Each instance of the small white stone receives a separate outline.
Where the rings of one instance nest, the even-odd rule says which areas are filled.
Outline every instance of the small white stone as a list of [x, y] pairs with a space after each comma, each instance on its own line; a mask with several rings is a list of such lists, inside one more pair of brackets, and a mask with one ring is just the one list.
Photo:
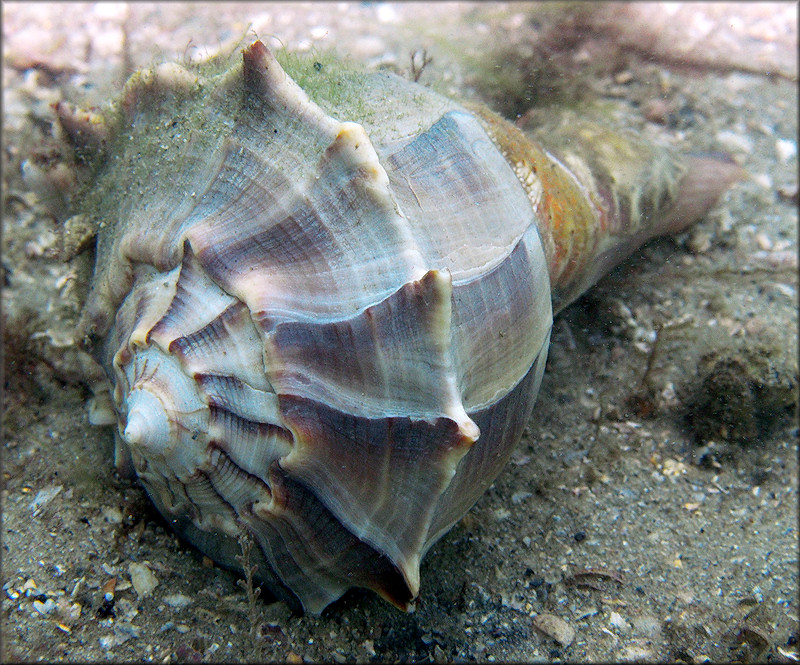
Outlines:
[[34, 516], [38, 515], [42, 508], [54, 498], [62, 491], [63, 487], [61, 484], [56, 486], [50, 486], [39, 491], [36, 495], [34, 499], [29, 505], [33, 512]]
[[144, 564], [133, 562], [129, 565], [129, 572], [132, 583], [139, 597], [142, 598], [150, 594], [159, 583], [158, 579], [152, 571]]
[[534, 627], [552, 638], [564, 647], [569, 646], [573, 641], [576, 635], [575, 630], [564, 620], [554, 615], [548, 614], [538, 614], [532, 621]]
[[118, 524], [122, 522], [123, 517], [122, 512], [120, 508], [116, 506], [105, 506], [101, 508], [101, 510], [103, 516], [106, 521], [112, 524]]
[[191, 604], [192, 604], [193, 600], [187, 596], [178, 593], [167, 596], [163, 600], [169, 605], [175, 609], [183, 609]]
[[766, 173], [759, 174], [753, 174], [752, 179], [759, 185], [764, 189], [771, 190], [773, 186], [773, 182], [771, 177]]
[[723, 145], [727, 150], [742, 152], [748, 154], [752, 153], [753, 149], [753, 143], [747, 136], [727, 130], [724, 130], [717, 133], [716, 137], [717, 141]]
[[703, 254], [709, 251], [712, 245], [712, 240], [711, 236], [708, 232], [697, 230], [692, 232], [687, 242], [687, 246], [694, 254]]
[[761, 250], [769, 251], [773, 248], [773, 244], [770, 238], [764, 232], [756, 234], [755, 239], [756, 243]]
[[787, 139], [776, 139], [775, 149], [779, 158], [782, 163], [786, 163], [797, 155], [797, 145], [796, 141]]
[[777, 282], [773, 282], [772, 286], [777, 292], [783, 295], [792, 300], [796, 299], [797, 292], [795, 288], [788, 284]]
[[33, 603], [34, 608], [38, 612], [43, 615], [47, 615], [56, 609], [57, 605], [52, 599], [47, 599], [44, 603], [36, 599]]
[[526, 499], [533, 495], [529, 492], [520, 491], [513, 494], [511, 498], [513, 504], [518, 505]]
[[610, 613], [609, 624], [613, 627], [618, 629], [627, 631], [630, 627], [628, 623], [619, 613], [613, 611]]

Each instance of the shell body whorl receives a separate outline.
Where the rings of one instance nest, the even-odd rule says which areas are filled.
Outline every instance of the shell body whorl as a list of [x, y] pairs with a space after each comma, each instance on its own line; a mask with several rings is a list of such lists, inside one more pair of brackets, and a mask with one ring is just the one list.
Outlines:
[[[306, 94], [259, 41], [245, 50], [242, 64], [214, 77], [201, 77], [171, 65], [133, 76], [103, 138], [105, 159], [85, 206], [101, 219], [94, 284], [84, 312], [82, 335], [110, 377], [118, 423], [118, 462], [129, 461], [162, 513], [191, 541], [218, 561], [235, 568], [241, 533], [251, 537], [259, 575], [276, 594], [317, 613], [352, 586], [370, 587], [401, 608], [418, 596], [420, 558], [484, 493], [507, 460], [530, 415], [544, 369], [553, 314], [552, 295], [563, 289], [559, 307], [600, 275], [587, 256], [600, 254], [607, 269], [606, 235], [625, 232], [625, 254], [655, 233], [632, 228], [608, 190], [575, 176], [555, 156], [516, 144], [515, 129], [390, 75], [334, 74], [325, 89], [314, 87], [315, 67], [292, 73], [313, 92]], [[559, 235], [576, 238], [553, 222], [558, 200], [579, 199], [589, 222], [604, 221], [572, 255]], [[658, 204], [671, 211], [686, 169], [675, 167]], [[561, 192], [543, 188], [535, 176], [544, 161], [561, 172]]]

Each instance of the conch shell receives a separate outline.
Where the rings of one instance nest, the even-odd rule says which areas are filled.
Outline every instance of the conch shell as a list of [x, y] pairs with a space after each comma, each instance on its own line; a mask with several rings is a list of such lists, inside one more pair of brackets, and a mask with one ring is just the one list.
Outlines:
[[93, 178], [78, 207], [83, 219], [95, 219], [98, 240], [95, 274], [78, 337], [106, 371], [108, 413], [95, 412], [95, 422], [118, 422], [117, 464], [134, 470], [163, 515], [192, 543], [221, 564], [236, 568], [242, 535], [254, 542], [251, 563], [274, 594], [307, 611], [319, 612], [353, 586], [368, 587], [404, 610], [419, 596], [421, 558], [483, 494], [504, 466], [530, 415], [544, 370], [553, 315], [650, 237], [679, 230], [703, 215], [739, 172], [735, 164], [713, 157], [685, 158], [576, 122], [558, 132], [563, 148], [550, 153], [511, 124], [483, 108], [464, 106], [388, 73], [366, 74], [294, 60], [290, 76], [260, 41], [244, 49], [242, 63], [221, 74], [200, 74], [172, 64], [134, 74], [116, 105], [104, 112], [82, 113], [60, 105], [61, 124]]

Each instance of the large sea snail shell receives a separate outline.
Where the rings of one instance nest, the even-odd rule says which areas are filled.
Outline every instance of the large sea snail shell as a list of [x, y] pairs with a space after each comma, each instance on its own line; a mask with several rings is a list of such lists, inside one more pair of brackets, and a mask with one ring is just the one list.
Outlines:
[[457, 103], [390, 74], [368, 74], [295, 60], [290, 76], [260, 41], [245, 49], [241, 63], [220, 74], [200, 74], [172, 64], [133, 75], [119, 101], [104, 114], [83, 114], [60, 105], [61, 126], [93, 171], [93, 185], [82, 199], [81, 214], [97, 221], [98, 237], [95, 273], [79, 336], [105, 370], [118, 429], [117, 464], [133, 468], [158, 508], [190, 542], [224, 565], [235, 567], [239, 535], [248, 533], [257, 574], [276, 595], [317, 613], [353, 586], [371, 588], [402, 609], [418, 597], [420, 561], [432, 545], [460, 519], [500, 473], [530, 416], [544, 368], [553, 314], [649, 238], [685, 227], [704, 213], [737, 175], [738, 167], [722, 158], [685, 158], [576, 122], [558, 132], [564, 148], [551, 154], [493, 113]]

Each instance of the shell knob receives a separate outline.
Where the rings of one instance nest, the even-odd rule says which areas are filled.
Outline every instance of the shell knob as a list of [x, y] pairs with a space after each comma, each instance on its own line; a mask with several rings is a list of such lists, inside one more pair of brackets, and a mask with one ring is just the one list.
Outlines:
[[122, 436], [130, 446], [145, 447], [155, 452], [164, 453], [169, 445], [171, 438], [171, 430], [167, 413], [161, 400], [151, 392], [145, 389], [140, 389], [132, 392], [128, 398], [127, 424]]

